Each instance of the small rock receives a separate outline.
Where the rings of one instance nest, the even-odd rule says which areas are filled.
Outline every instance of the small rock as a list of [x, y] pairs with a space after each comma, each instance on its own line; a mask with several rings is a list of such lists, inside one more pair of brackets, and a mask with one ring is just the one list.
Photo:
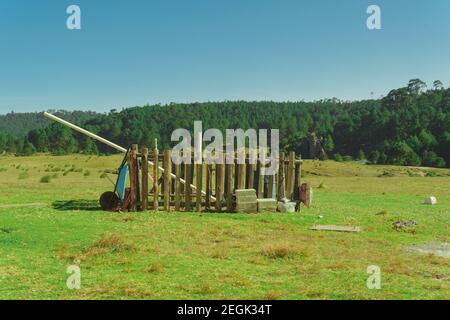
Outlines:
[[393, 228], [399, 230], [399, 229], [408, 228], [412, 227], [417, 226], [417, 222], [412, 220], [404, 221], [401, 220], [393, 223]]
[[294, 202], [278, 202], [278, 204], [277, 208], [279, 212], [286, 213], [291, 213], [296, 212], [295, 207], [296, 209], [296, 203]]
[[428, 197], [424, 200], [424, 204], [431, 205], [435, 205], [437, 204], [437, 200], [436, 197], [432, 196], [429, 197]]

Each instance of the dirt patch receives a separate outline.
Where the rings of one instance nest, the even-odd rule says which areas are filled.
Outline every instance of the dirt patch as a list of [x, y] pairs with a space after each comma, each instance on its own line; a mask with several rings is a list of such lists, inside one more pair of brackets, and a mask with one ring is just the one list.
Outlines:
[[450, 243], [427, 243], [427, 244], [411, 246], [407, 248], [408, 251], [413, 252], [424, 254], [429, 254], [450, 259]]
[[109, 253], [113, 253], [112, 254], [126, 251], [130, 251], [134, 250], [134, 246], [131, 244], [126, 242], [120, 235], [116, 234], [108, 234], [103, 236], [100, 240], [98, 240], [90, 246], [84, 251], [84, 256], [96, 256]]
[[0, 209], [14, 208], [21, 207], [29, 207], [42, 206], [46, 206], [46, 204], [40, 203], [32, 203], [28, 204], [14, 204], [4, 205], [0, 205]]

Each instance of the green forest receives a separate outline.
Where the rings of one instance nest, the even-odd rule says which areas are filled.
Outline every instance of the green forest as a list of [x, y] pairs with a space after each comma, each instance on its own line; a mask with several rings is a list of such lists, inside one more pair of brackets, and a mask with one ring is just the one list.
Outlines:
[[[153, 147], [155, 137], [161, 149], [175, 145], [170, 140], [173, 129], [182, 128], [193, 130], [193, 122], [200, 119], [203, 123], [203, 129], [216, 128], [223, 130], [230, 128], [280, 129], [280, 148], [285, 151], [295, 151], [302, 154], [304, 158], [333, 159], [337, 161], [364, 160], [374, 164], [386, 164], [440, 167], [450, 166], [450, 88], [446, 89], [440, 81], [435, 81], [430, 88], [420, 79], [413, 79], [404, 87], [390, 91], [387, 95], [379, 99], [356, 101], [343, 101], [336, 99], [328, 99], [311, 102], [256, 102], [234, 101], [183, 104], [177, 103], [128, 108], [121, 111], [112, 110], [107, 115], [93, 112], [57, 112], [58, 115], [116, 143], [125, 146], [136, 143]], [[40, 114], [12, 114], [0, 116], [0, 152], [21, 155], [49, 152], [58, 155], [74, 153], [101, 154], [112, 153], [111, 149], [58, 124], [49, 122]], [[309, 145], [311, 136], [317, 137], [323, 152], [311, 156]]]

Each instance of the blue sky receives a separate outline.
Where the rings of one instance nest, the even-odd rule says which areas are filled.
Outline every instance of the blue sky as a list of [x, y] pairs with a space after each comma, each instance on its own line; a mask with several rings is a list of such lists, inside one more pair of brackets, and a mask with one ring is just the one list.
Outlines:
[[[450, 87], [450, 0], [371, 0], [308, 0], [128, 0], [71, 0], [0, 0], [0, 113], [44, 110], [54, 108], [106, 111], [110, 109], [157, 103], [227, 100], [268, 100], [285, 101], [311, 100], [334, 97], [354, 100], [380, 96], [389, 90], [405, 85], [410, 78], [420, 78], [429, 83], [438, 78]], [[382, 30], [370, 31], [366, 28], [366, 10], [369, 4], [378, 4], [382, 11]], [[73, 3], [79, 5], [82, 13], [82, 29], [71, 31], [66, 28], [66, 8]]]

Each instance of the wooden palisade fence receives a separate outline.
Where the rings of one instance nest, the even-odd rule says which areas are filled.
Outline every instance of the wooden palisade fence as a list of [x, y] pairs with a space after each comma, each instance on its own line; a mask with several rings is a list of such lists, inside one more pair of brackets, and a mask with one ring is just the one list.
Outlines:
[[[245, 164], [236, 164], [236, 158], [233, 164], [182, 164], [176, 165], [172, 163], [171, 150], [165, 150], [161, 154], [157, 148], [150, 150], [143, 148], [138, 153], [138, 146], [133, 144], [128, 155], [130, 182], [129, 188], [131, 203], [129, 207], [130, 211], [151, 210], [156, 211], [217, 212], [236, 212], [236, 190], [245, 189], [254, 189], [258, 199], [274, 199], [280, 201], [287, 199], [294, 202], [300, 203], [301, 175], [302, 160], [293, 151], [287, 155], [280, 153], [279, 169], [277, 174], [269, 176], [260, 175], [260, 164], [249, 164], [248, 157]], [[161, 166], [165, 171], [157, 169]]]

